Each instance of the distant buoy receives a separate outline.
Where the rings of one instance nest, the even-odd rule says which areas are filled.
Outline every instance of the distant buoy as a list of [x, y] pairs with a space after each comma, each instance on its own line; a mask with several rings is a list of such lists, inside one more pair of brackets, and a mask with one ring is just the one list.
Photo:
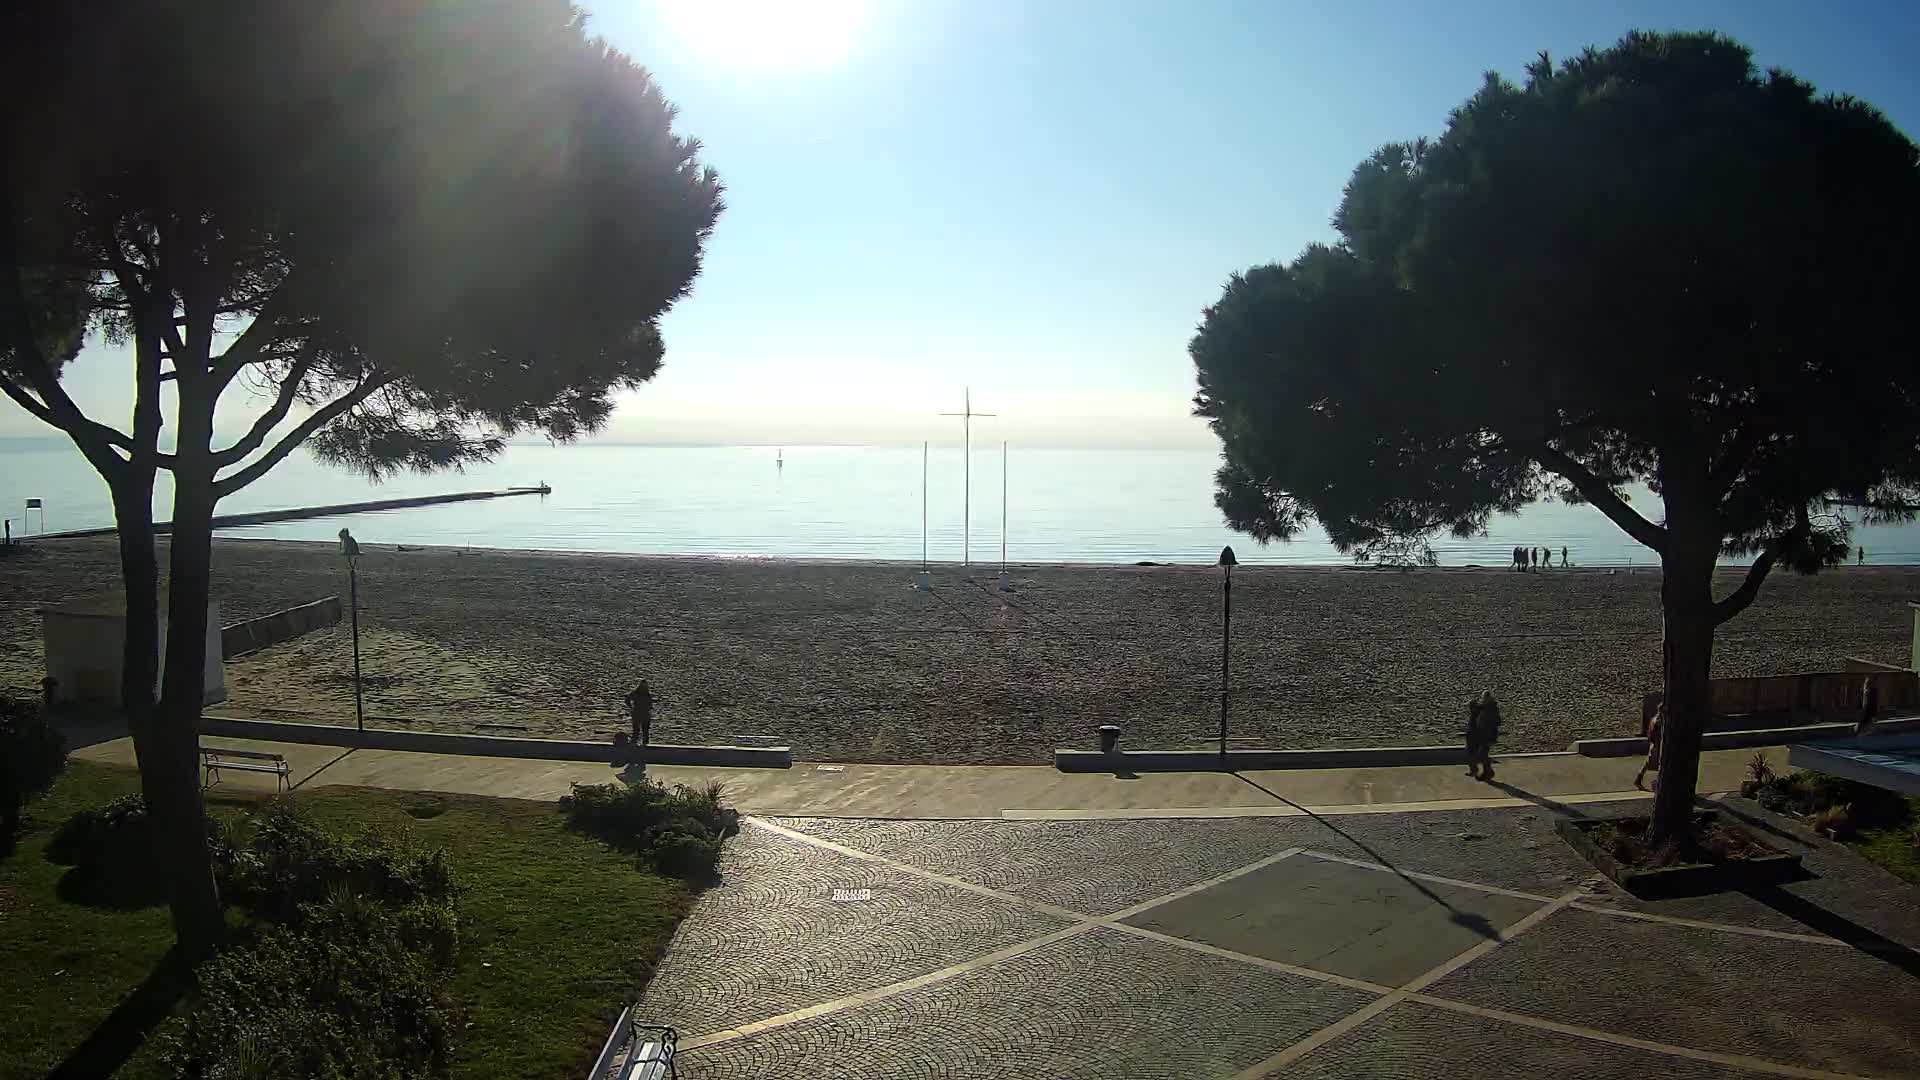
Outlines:
[[783, 448], [777, 449], [776, 462], [777, 469], [783, 470], [784, 466]]

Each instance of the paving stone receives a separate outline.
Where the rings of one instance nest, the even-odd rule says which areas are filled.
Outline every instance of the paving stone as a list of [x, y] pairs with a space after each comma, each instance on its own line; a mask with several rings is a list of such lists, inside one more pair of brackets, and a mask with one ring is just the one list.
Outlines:
[[[730, 1027], [925, 974], [1069, 925], [1068, 921], [749, 827], [728, 842], [721, 866], [721, 883], [704, 892], [676, 935], [645, 996], [641, 1010], [650, 1023], [672, 1024], [688, 1036]], [[833, 899], [837, 889], [871, 890], [871, 900], [846, 902]]]
[[1400, 877], [1395, 874], [1298, 855], [1133, 917], [1128, 924], [1294, 965], [1397, 987], [1497, 934], [1540, 907], [1538, 902]]
[[1232, 1075], [1372, 1000], [1371, 995], [1268, 971], [1101, 928], [928, 987], [801, 1023], [684, 1053], [679, 1064], [684, 1080], [732, 1080], [825, 1076], [855, 1080], [1006, 1080], [1012, 1078], [1111, 1080], [1116, 1077], [1179, 1080]]
[[1090, 914], [1106, 914], [1234, 870], [1318, 834], [1316, 828], [1300, 819], [1139, 820], [1079, 822], [1023, 821], [881, 821], [838, 819], [781, 819], [782, 824], [856, 848], [986, 886]]
[[1815, 1068], [1876, 1075], [1920, 1073], [1920, 979], [1889, 962], [1849, 948], [1763, 939], [1566, 910], [1438, 983], [1427, 992], [1436, 996], [1663, 1042]]
[[1543, 1077], [1577, 1076], [1587, 1080], [1641, 1080], [1653, 1076], [1672, 1080], [1743, 1080], [1768, 1075], [1529, 1028], [1409, 1002], [1391, 1008], [1353, 1031], [1270, 1075], [1295, 1080], [1409, 1080], [1416, 1077], [1472, 1077], [1478, 1080], [1539, 1080]]
[[1548, 808], [1503, 808], [1479, 810], [1331, 816], [1316, 820], [1314, 833], [1304, 846], [1417, 871], [1556, 897], [1597, 876], [1596, 871], [1553, 830], [1553, 822], [1562, 815]]

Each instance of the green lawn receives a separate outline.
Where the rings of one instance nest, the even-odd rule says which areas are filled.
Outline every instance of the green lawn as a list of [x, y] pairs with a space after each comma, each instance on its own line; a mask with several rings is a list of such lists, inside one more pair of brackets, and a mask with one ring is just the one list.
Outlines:
[[1920, 797], [1910, 796], [1905, 799], [1908, 806], [1907, 820], [1899, 824], [1863, 829], [1847, 842], [1860, 854], [1910, 883], [1920, 885], [1920, 844], [1916, 844], [1916, 827], [1920, 827]]
[[[547, 803], [350, 788], [322, 788], [293, 795], [324, 821], [347, 830], [369, 822], [409, 831], [423, 847], [444, 847], [462, 889], [460, 959], [452, 990], [466, 1013], [453, 1071], [457, 1077], [574, 1077], [582, 1072], [624, 1001], [642, 985], [689, 903], [682, 884], [635, 869], [633, 859], [565, 830], [557, 807]], [[27, 832], [15, 853], [0, 863], [0, 964], [9, 985], [0, 1001], [0, 1079], [39, 1077], [59, 1064], [155, 969], [172, 941], [164, 905], [124, 910], [61, 898], [64, 868], [45, 861], [43, 850], [57, 825], [73, 812], [138, 789], [131, 771], [74, 761], [50, 795], [29, 806]], [[141, 1051], [117, 1075], [126, 1079], [161, 1075], [152, 1054]], [[213, 803], [215, 814], [243, 818], [255, 804], [244, 798]]]

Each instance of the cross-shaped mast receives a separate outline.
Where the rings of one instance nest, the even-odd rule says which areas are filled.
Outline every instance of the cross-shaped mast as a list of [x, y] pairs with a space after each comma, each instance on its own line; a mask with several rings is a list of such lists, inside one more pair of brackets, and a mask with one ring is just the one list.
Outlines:
[[997, 415], [972, 411], [970, 401], [970, 386], [964, 389], [963, 412], [939, 414], [943, 416], [957, 416], [963, 418], [963, 453], [965, 460], [963, 488], [963, 565], [970, 565], [970, 431], [971, 419], [976, 416], [990, 417]]

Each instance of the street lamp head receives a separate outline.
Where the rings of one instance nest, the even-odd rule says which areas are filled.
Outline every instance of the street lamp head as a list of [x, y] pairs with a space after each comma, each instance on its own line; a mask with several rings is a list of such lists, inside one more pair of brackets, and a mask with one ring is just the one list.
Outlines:
[[1231, 574], [1231, 568], [1237, 565], [1237, 559], [1231, 546], [1227, 546], [1222, 549], [1218, 559], [1218, 565], [1227, 568], [1227, 572]]

